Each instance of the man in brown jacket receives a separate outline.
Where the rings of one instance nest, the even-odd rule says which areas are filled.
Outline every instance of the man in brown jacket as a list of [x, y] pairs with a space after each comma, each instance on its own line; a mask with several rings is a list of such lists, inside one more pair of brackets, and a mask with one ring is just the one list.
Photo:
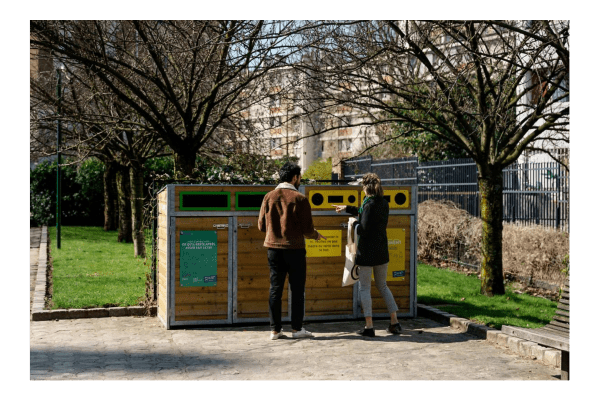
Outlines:
[[314, 229], [310, 205], [307, 198], [298, 191], [301, 177], [301, 168], [296, 164], [287, 162], [279, 172], [281, 183], [272, 191], [266, 194], [263, 200], [258, 221], [259, 230], [266, 233], [264, 244], [268, 249], [268, 260], [270, 271], [269, 311], [272, 341], [283, 336], [281, 321], [281, 299], [287, 274], [289, 274], [289, 281], [292, 299], [291, 324], [293, 338], [313, 337], [312, 333], [302, 328], [304, 313], [304, 294], [306, 278], [306, 261], [305, 238], [320, 240], [327, 239]]

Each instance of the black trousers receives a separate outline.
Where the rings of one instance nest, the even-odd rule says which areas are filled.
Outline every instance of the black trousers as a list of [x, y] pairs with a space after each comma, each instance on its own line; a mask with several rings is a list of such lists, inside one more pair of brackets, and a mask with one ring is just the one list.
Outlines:
[[281, 300], [287, 274], [289, 277], [289, 282], [291, 293], [292, 308], [291, 313], [291, 328], [294, 330], [301, 330], [304, 316], [304, 296], [306, 277], [306, 249], [274, 249], [268, 248], [268, 261], [270, 269], [270, 282], [269, 305], [270, 326], [272, 331], [281, 332]]

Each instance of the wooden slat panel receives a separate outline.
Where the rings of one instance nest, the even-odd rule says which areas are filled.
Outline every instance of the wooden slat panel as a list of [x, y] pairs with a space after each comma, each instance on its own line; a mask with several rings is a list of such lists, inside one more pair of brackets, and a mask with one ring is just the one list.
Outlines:
[[167, 307], [166, 302], [166, 295], [164, 295], [159, 297], [157, 302], [158, 304], [158, 312], [163, 319], [164, 320], [166, 320]]
[[[217, 230], [212, 225], [217, 224], [227, 224], [230, 220], [226, 217], [181, 217], [176, 219], [175, 234], [175, 317], [176, 321], [186, 320], [223, 319], [227, 318], [228, 310], [228, 261], [229, 243], [228, 239], [229, 233], [227, 229]], [[179, 253], [180, 247], [179, 239], [181, 230], [201, 230], [217, 232], [217, 285], [212, 287], [180, 287]]]
[[569, 302], [569, 299], [565, 299], [561, 298], [560, 300], [559, 298], [559, 304], [563, 304], [567, 305], [571, 304]]
[[[270, 316], [269, 315], [268, 304], [268, 300], [264, 301], [246, 300], [239, 304], [237, 312], [239, 317], [243, 317], [248, 318], [247, 314], [261, 314], [266, 317]], [[288, 306], [287, 301], [282, 301], [282, 316], [287, 316], [287, 310]]]
[[549, 332], [555, 335], [562, 336], [560, 337], [568, 338], [570, 333], [569, 330], [564, 328], [547, 325], [544, 327], [536, 329], [536, 331], [545, 332]]
[[353, 314], [353, 303], [352, 299], [343, 300], [335, 299], [336, 300], [324, 299], [313, 300], [305, 299], [305, 315], [313, 315], [313, 312], [324, 311], [330, 311], [333, 313], [337, 312], [341, 312], [345, 314]]
[[228, 299], [228, 293], [223, 292], [210, 293], [210, 300], [206, 299], [207, 295], [206, 293], [176, 293], [175, 297], [175, 301], [177, 305], [181, 306], [185, 305], [206, 304], [211, 304], [226, 303]]
[[347, 310], [333, 310], [315, 311], [311, 311], [304, 314], [307, 316], [315, 317], [320, 316], [328, 316], [347, 315], [351, 315], [354, 313], [350, 310], [345, 309]]
[[212, 315], [177, 315], [176, 318], [177, 323], [178, 322], [195, 321], [201, 321], [222, 320], [226, 320], [227, 318], [227, 314], [216, 314]]
[[351, 285], [347, 287], [329, 288], [315, 288], [317, 287], [306, 288], [305, 292], [306, 294], [306, 298], [315, 299], [352, 299], [353, 295], [353, 289]]
[[227, 312], [223, 313], [223, 309], [227, 310], [227, 302], [221, 302], [213, 304], [189, 305], [177, 305], [176, 303], [175, 310], [176, 316], [181, 315], [227, 315]]
[[564, 316], [569, 317], [570, 315], [568, 311], [564, 311], [564, 310], [557, 309], [555, 312], [556, 315], [560, 315]]
[[560, 303], [558, 303], [557, 306], [558, 309], [566, 310], [569, 311], [569, 305], [564, 305]]
[[238, 275], [238, 293], [248, 288], [257, 289], [268, 289], [270, 286], [270, 282], [268, 277], [260, 276], [251, 276], [247, 277], [245, 276], [239, 277]]
[[569, 351], [569, 339], [547, 331], [539, 331], [536, 329], [529, 329], [504, 325], [502, 328], [502, 333], [528, 340], [559, 349]]
[[563, 323], [553, 320], [547, 325], [550, 326], [555, 326], [564, 328], [569, 329], [569, 324], [567, 323]]
[[[238, 291], [237, 296], [238, 300], [238, 304], [246, 300], [253, 301], [261, 301], [268, 302], [269, 298], [269, 288], [263, 289], [256, 289], [247, 289], [243, 291]], [[286, 287], [282, 295], [282, 301], [287, 302], [288, 295]]]
[[318, 276], [310, 275], [307, 276], [306, 285], [307, 288], [337, 288], [341, 287], [342, 283], [342, 275], [336, 276]]
[[568, 324], [569, 322], [569, 318], [568, 316], [566, 317], [558, 315], [555, 315], [553, 318], [554, 320], [566, 323]]

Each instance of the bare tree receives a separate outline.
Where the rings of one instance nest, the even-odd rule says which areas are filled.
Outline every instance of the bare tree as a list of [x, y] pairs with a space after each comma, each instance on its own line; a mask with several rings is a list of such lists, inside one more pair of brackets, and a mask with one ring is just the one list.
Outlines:
[[138, 114], [140, 119], [154, 130], [174, 152], [176, 171], [181, 175], [192, 175], [197, 153], [226, 121], [236, 120], [248, 99], [239, 95], [265, 76], [270, 69], [282, 62], [292, 51], [285, 43], [285, 37], [295, 34], [295, 22], [235, 21], [31, 21], [30, 28], [32, 33], [31, 46], [51, 51], [55, 57], [65, 63], [78, 63], [93, 72], [109, 91]]
[[47, 155], [56, 153], [56, 141], [49, 140], [48, 132], [58, 118], [64, 126], [64, 143], [60, 151], [72, 158], [73, 162], [79, 162], [90, 156], [95, 156], [105, 163], [104, 189], [105, 193], [105, 229], [114, 229], [115, 219], [113, 205], [117, 196], [119, 207], [119, 241], [134, 242], [134, 256], [145, 256], [142, 220], [143, 200], [143, 163], [149, 158], [164, 155], [165, 146], [161, 139], [130, 107], [109, 91], [101, 80], [87, 68], [77, 63], [63, 65], [65, 78], [61, 95], [61, 113], [57, 115], [58, 100], [52, 89], [56, 86], [52, 75], [31, 80], [31, 103], [32, 143], [36, 143], [38, 153]]
[[[361, 117], [356, 125], [401, 124], [401, 135], [425, 132], [464, 150], [477, 163], [483, 225], [481, 292], [487, 295], [504, 293], [502, 266], [502, 169], [515, 161], [526, 149], [535, 148], [541, 143], [568, 141], [569, 104], [568, 72], [569, 22], [565, 21], [328, 21], [314, 24], [312, 31], [306, 34], [308, 62], [296, 64], [296, 68], [309, 78], [307, 82], [306, 101], [319, 106], [321, 115], [328, 112], [332, 119], [339, 118], [335, 108], [344, 105], [357, 110]], [[337, 127], [324, 125], [313, 134], [318, 135]], [[376, 138], [369, 147], [384, 144]], [[385, 140], [394, 140], [394, 135], [388, 136]], [[315, 36], [321, 39], [316, 46]]]

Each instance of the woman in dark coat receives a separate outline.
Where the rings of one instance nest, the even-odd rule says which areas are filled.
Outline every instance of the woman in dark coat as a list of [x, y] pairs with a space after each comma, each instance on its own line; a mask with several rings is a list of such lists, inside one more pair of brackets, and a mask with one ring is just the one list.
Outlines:
[[372, 302], [370, 294], [371, 286], [371, 276], [374, 275], [376, 286], [383, 298], [390, 314], [390, 324], [387, 331], [398, 335], [401, 330], [396, 314], [398, 307], [386, 282], [389, 259], [388, 243], [386, 231], [390, 206], [383, 196], [383, 190], [379, 177], [373, 173], [368, 173], [363, 176], [362, 184], [365, 198], [360, 208], [352, 206], [336, 206], [336, 212], [340, 213], [344, 210], [351, 215], [358, 216], [358, 235], [359, 235], [356, 258], [356, 263], [359, 267], [359, 289], [361, 302], [366, 321], [366, 327], [358, 333], [364, 336], [375, 337], [372, 318]]

